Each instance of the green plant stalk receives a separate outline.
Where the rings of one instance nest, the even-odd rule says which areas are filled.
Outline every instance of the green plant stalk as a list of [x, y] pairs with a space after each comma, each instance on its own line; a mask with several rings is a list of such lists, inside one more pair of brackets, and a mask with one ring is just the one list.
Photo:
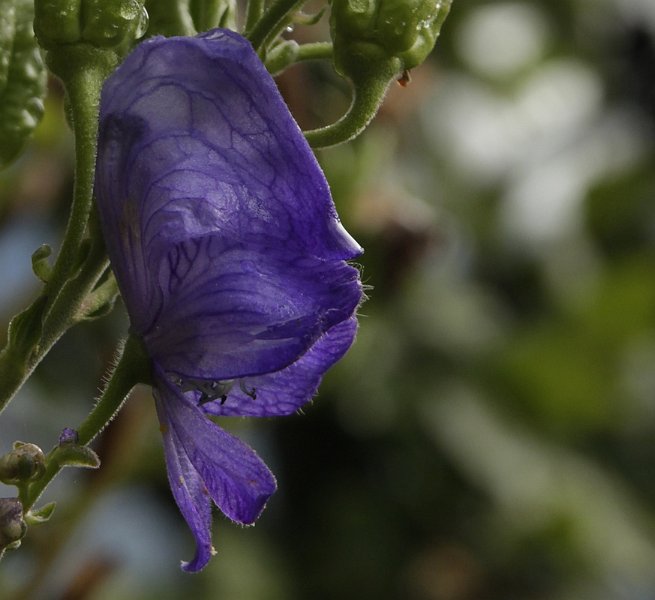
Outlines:
[[53, 304], [57, 294], [76, 267], [79, 260], [78, 251], [84, 235], [91, 210], [97, 147], [98, 121], [100, 98], [103, 83], [118, 62], [117, 56], [111, 51], [96, 49], [84, 46], [73, 45], [69, 50], [63, 49], [48, 54], [48, 64], [53, 72], [61, 78], [64, 84], [71, 107], [75, 141], [75, 179], [72, 205], [63, 241], [50, 278], [44, 291], [48, 298], [48, 307]]
[[[77, 430], [78, 434], [78, 444], [84, 446], [88, 444], [105, 428], [118, 412], [135, 385], [141, 382], [147, 383], [150, 379], [150, 361], [140, 340], [130, 335], [125, 343], [122, 353], [110, 378], [103, 392], [95, 406]], [[58, 460], [58, 447], [55, 447], [47, 456], [45, 473], [40, 479], [30, 485], [22, 499], [24, 511], [28, 511], [38, 499], [52, 479], [58, 474], [62, 467]]]
[[[14, 348], [7, 346], [0, 353], [0, 413], [6, 407], [36, 367], [67, 329], [79, 321], [80, 312], [87, 297], [93, 290], [96, 284], [109, 265], [101, 240], [96, 239], [89, 252], [86, 260], [77, 276], [67, 281], [60, 291], [48, 313], [44, 318], [39, 343], [26, 355], [19, 355]], [[32, 305], [36, 309], [34, 320], [43, 316], [38, 303], [42, 296]]]
[[313, 43], [307, 43], [299, 46], [298, 51], [297, 62], [309, 60], [316, 60], [332, 58], [333, 52], [333, 46], [331, 42], [315, 42]]
[[347, 142], [355, 138], [365, 129], [375, 116], [383, 101], [390, 82], [396, 76], [397, 66], [391, 62], [380, 72], [373, 73], [369, 76], [362, 76], [354, 85], [352, 102], [347, 112], [336, 122], [324, 127], [304, 132], [305, 137], [313, 148], [319, 148], [332, 146]]
[[264, 7], [265, 3], [264, 0], [249, 0], [247, 4], [244, 31], [248, 32], [252, 30], [255, 26], [257, 22], [262, 16], [264, 11]]
[[287, 68], [299, 62], [314, 60], [331, 59], [333, 54], [333, 47], [331, 42], [314, 42], [297, 46], [293, 54], [287, 54], [284, 50], [283, 44], [273, 49], [268, 56], [265, 64], [268, 71], [276, 76]]
[[105, 79], [117, 64], [118, 59], [113, 51], [96, 49], [86, 45], [73, 45], [48, 52], [47, 62], [52, 71], [61, 78], [65, 86], [72, 113], [75, 142], [75, 179], [73, 199], [69, 218], [59, 254], [41, 294], [30, 307], [30, 327], [42, 329], [34, 347], [17, 349], [11, 346], [11, 339], [0, 353], [0, 413], [4, 409], [52, 346], [74, 322], [85, 296], [90, 292], [107, 265], [102, 246], [95, 246], [95, 251], [85, 256], [81, 249], [92, 205], [97, 140], [100, 93]]
[[281, 32], [288, 20], [289, 15], [299, 10], [306, 0], [275, 0], [268, 9], [264, 11], [251, 30], [246, 29], [244, 36], [249, 39], [253, 46], [260, 56], [265, 54], [267, 44]]

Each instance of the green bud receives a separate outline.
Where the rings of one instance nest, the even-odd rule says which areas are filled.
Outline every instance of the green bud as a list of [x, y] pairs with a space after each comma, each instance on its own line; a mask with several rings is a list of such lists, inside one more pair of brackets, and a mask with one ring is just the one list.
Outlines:
[[0, 93], [6, 85], [10, 62], [16, 23], [16, 10], [14, 0], [0, 0]]
[[45, 66], [37, 45], [32, 29], [34, 9], [32, 0], [0, 0], [0, 169], [12, 163], [19, 155], [41, 119], [44, 110], [43, 101], [45, 97], [47, 76]]
[[432, 50], [451, 5], [451, 0], [332, 0], [331, 29], [334, 48], [334, 60], [337, 71], [355, 81], [367, 78], [377, 71], [385, 74], [391, 68], [397, 75], [422, 63]]
[[44, 283], [48, 281], [50, 277], [52, 268], [48, 260], [52, 253], [52, 250], [50, 246], [46, 244], [42, 244], [32, 255], [32, 266], [34, 274]]
[[16, 498], [0, 498], [0, 551], [19, 542], [26, 532], [27, 526], [23, 518], [23, 510], [21, 502]]
[[132, 41], [146, 33], [143, 21], [148, 15], [144, 13], [143, 0], [116, 0], [112, 2], [107, 0], [84, 0], [84, 12], [85, 18], [83, 23], [82, 36], [84, 40], [101, 47], [115, 47]]
[[39, 447], [31, 443], [15, 442], [13, 450], [6, 454], [0, 457], [0, 481], [6, 484], [14, 485], [35, 480], [41, 477], [45, 470], [45, 455]]
[[34, 30], [41, 46], [49, 50], [64, 45], [86, 43], [99, 48], [117, 48], [127, 45], [144, 34], [147, 26], [147, 14], [143, 8], [144, 0], [35, 0], [35, 9]]
[[80, 17], [82, 0], [35, 0], [35, 8], [34, 31], [41, 46], [47, 48], [63, 44], [77, 43], [81, 37]]

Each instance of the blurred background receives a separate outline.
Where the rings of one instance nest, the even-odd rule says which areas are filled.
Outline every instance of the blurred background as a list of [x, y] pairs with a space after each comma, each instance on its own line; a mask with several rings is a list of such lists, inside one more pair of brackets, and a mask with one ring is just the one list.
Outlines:
[[[199, 576], [183, 575], [177, 564], [193, 555], [193, 541], [168, 489], [158, 428], [149, 389], [139, 389], [95, 446], [104, 464], [98, 472], [67, 470], [43, 498], [59, 502], [51, 523], [31, 528], [20, 550], [7, 555], [0, 566], [1, 599], [172, 600], [182, 598], [241, 600], [647, 600], [655, 597], [655, 5], [651, 0], [536, 0], [519, 2], [456, 0], [430, 61], [414, 71], [408, 87], [393, 86], [377, 120], [357, 142], [319, 153], [344, 224], [367, 250], [361, 261], [370, 298], [362, 308], [358, 340], [345, 359], [328, 374], [315, 401], [299, 415], [283, 419], [221, 422], [257, 449], [278, 477], [279, 489], [255, 528], [240, 529], [215, 512], [214, 543], [219, 553]], [[63, 117], [61, 90], [53, 80], [45, 119], [26, 155], [0, 178], [0, 319], [3, 335], [10, 316], [26, 305], [38, 289], [29, 256], [41, 243], [59, 244], [71, 192], [72, 142]], [[0, 420], [0, 453], [18, 439], [51, 448], [63, 426], [76, 426], [88, 411], [127, 324], [121, 305], [109, 317], [69, 330]], [[348, 105], [348, 86], [335, 77], [328, 63], [294, 66], [278, 82], [302, 127], [314, 127], [335, 119]], [[297, 36], [327, 37], [326, 21], [298, 31]], [[13, 488], [0, 487], [0, 496], [13, 495]]]

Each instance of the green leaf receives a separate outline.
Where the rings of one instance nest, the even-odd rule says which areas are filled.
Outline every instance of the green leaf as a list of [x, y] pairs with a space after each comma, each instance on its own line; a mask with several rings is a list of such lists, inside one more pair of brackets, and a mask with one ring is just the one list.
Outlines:
[[56, 502], [53, 501], [48, 503], [41, 507], [37, 509], [29, 511], [25, 516], [25, 522], [29, 525], [46, 522], [50, 519], [56, 507]]
[[89, 447], [75, 444], [61, 444], [57, 449], [55, 457], [56, 462], [62, 467], [67, 466], [83, 468], [90, 468], [95, 469], [100, 466], [100, 460], [97, 454]]

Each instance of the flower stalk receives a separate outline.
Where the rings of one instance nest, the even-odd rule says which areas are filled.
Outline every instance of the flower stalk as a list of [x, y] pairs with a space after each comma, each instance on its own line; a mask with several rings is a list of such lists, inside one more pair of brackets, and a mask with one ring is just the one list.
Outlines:
[[[142, 343], [135, 336], [129, 336], [124, 346], [115, 368], [104, 390], [95, 406], [77, 430], [77, 445], [83, 447], [88, 445], [109, 423], [116, 415], [134, 387], [138, 383], [147, 383], [150, 379], [150, 362], [144, 351]], [[64, 445], [58, 444], [47, 456], [44, 474], [27, 488], [21, 500], [26, 513], [36, 502], [50, 482], [67, 463], [62, 456], [65, 450]]]

